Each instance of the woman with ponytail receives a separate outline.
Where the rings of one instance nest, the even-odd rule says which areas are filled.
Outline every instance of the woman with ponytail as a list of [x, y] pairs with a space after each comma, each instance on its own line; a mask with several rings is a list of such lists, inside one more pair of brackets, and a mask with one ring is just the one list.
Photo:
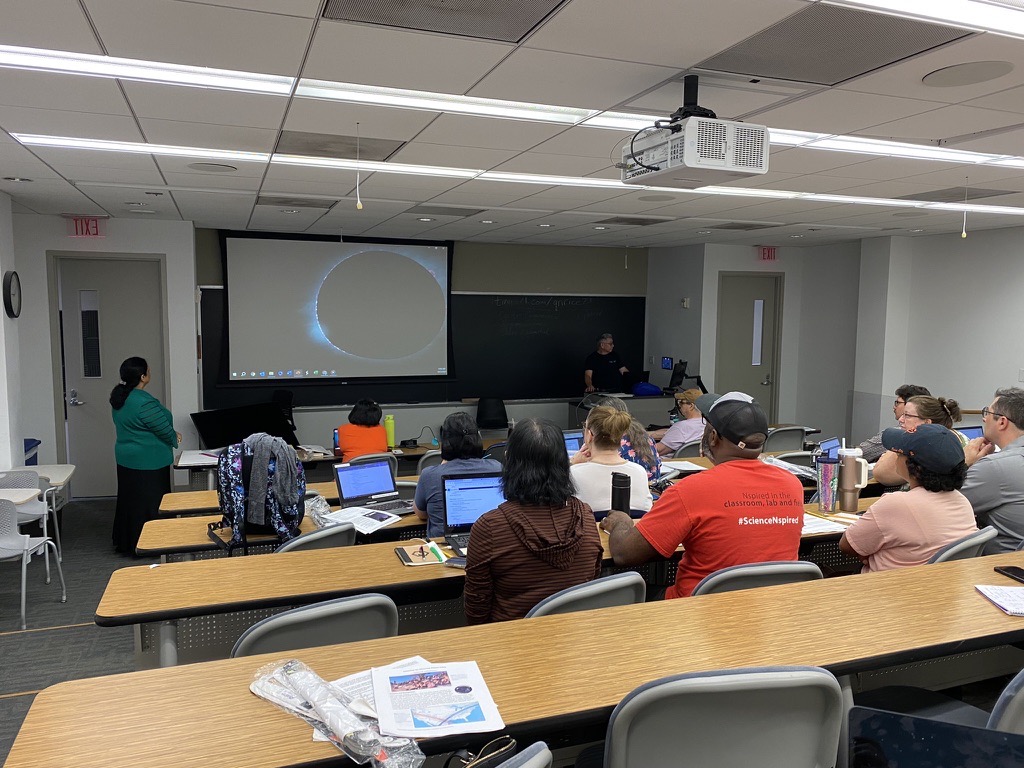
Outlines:
[[112, 390], [109, 398], [116, 432], [115, 457], [117, 468], [118, 491], [113, 530], [113, 542], [115, 551], [133, 556], [144, 522], [155, 518], [163, 495], [170, 492], [170, 474], [168, 469], [173, 462], [173, 450], [181, 443], [181, 435], [174, 430], [171, 413], [154, 397], [144, 390], [150, 382], [150, 370], [146, 360], [140, 357], [130, 357], [121, 364], [119, 372], [121, 380]]

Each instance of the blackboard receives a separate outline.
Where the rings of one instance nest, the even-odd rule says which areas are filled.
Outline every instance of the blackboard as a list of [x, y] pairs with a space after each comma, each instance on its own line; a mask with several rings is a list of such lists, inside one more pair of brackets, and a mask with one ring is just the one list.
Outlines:
[[341, 383], [322, 381], [284, 383], [246, 384], [228, 383], [224, 290], [206, 288], [201, 294], [203, 409], [232, 407], [270, 401], [274, 389], [292, 390], [296, 407], [350, 404], [365, 396], [384, 403], [456, 401], [466, 397], [495, 396], [506, 400], [582, 396], [584, 357], [596, 348], [596, 337], [605, 331], [614, 334], [617, 351], [633, 373], [642, 369], [645, 334], [645, 297], [455, 294], [451, 295], [452, 375], [448, 380], [387, 380]]
[[614, 334], [617, 352], [631, 371], [638, 373], [642, 368], [645, 333], [645, 298], [530, 295], [464, 294], [452, 296], [453, 345], [456, 370], [461, 396], [497, 396], [506, 399], [568, 397], [583, 394], [583, 360], [596, 346], [596, 337], [605, 332]]

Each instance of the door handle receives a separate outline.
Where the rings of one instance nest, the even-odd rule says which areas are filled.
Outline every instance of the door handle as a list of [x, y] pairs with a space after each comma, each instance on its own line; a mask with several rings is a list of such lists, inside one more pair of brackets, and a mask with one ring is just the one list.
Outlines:
[[771, 381], [770, 374], [767, 374], [762, 382], [759, 383], [764, 386], [770, 386], [773, 382]]
[[71, 389], [69, 392], [70, 399], [68, 401], [69, 406], [80, 406], [86, 404], [84, 401], [78, 399], [78, 393], [76, 389]]

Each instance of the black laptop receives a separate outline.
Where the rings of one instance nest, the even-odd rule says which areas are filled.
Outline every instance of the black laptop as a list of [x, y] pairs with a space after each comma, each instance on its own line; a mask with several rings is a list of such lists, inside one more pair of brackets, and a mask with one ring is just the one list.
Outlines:
[[413, 512], [413, 502], [409, 500], [401, 500], [391, 469], [390, 462], [385, 459], [355, 463], [334, 464], [334, 475], [342, 508], [357, 506], [390, 512], [397, 515], [404, 515]]
[[480, 516], [496, 508], [505, 501], [501, 481], [501, 472], [476, 474], [455, 474], [444, 477], [444, 485], [445, 539], [449, 546], [460, 556], [465, 556], [471, 527]]

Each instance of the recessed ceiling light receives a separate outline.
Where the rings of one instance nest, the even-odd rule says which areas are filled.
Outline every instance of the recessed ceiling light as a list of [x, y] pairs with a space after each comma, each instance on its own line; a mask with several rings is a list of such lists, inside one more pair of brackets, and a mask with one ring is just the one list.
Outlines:
[[32, 179], [21, 177], [3, 177], [3, 180], [15, 183], [29, 183], [33, 181]]
[[191, 169], [203, 172], [216, 173], [228, 173], [237, 171], [238, 167], [227, 164], [197, 162], [188, 164], [187, 167]]
[[280, 209], [280, 212], [291, 215], [300, 213], [301, 212], [297, 209]]
[[127, 201], [123, 204], [130, 207], [144, 207], [148, 203], [133, 201]]
[[695, 234], [702, 235], [708, 235], [712, 234], [712, 230], [698, 230]]
[[596, 226], [595, 225], [594, 230], [602, 231], [607, 229], [607, 227], [603, 226]]
[[164, 192], [158, 192], [148, 191], [144, 193], [144, 194], [148, 196], [152, 196], [156, 197], [163, 196]]
[[805, 236], [801, 234], [794, 234], [789, 236], [791, 238], [802, 238]]
[[912, 230], [908, 230], [912, 233], [921, 233], [926, 231], [923, 229], [910, 229]]
[[429, 217], [419, 217], [417, 220], [424, 223], [433, 221], [436, 219]]
[[137, 209], [132, 209], [127, 212], [137, 214], [154, 214], [157, 212], [153, 210], [144, 209], [140, 209], [136, 208]]
[[481, 220], [480, 223], [487, 224], [493, 224], [496, 222], [493, 220]]
[[541, 223], [543, 224], [538, 224], [538, 227], [544, 228], [548, 228], [553, 226], [552, 224], [548, 223]]
[[644, 202], [668, 202], [673, 201], [677, 198], [673, 195], [663, 194], [655, 194], [651, 195], [643, 195], [638, 197], [637, 200]]

